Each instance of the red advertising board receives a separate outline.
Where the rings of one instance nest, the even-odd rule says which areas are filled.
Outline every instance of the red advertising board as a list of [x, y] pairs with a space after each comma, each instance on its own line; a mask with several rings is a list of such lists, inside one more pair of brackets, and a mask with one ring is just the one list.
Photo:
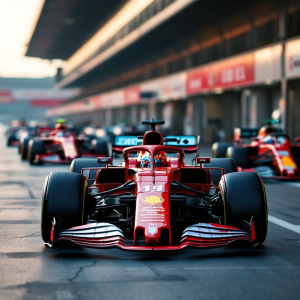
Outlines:
[[30, 101], [30, 106], [33, 107], [52, 107], [57, 106], [61, 104], [66, 100], [63, 99], [35, 99]]
[[93, 110], [100, 109], [101, 109], [102, 105], [102, 103], [101, 96], [99, 95], [95, 96], [89, 98], [89, 102], [90, 102], [93, 108]]
[[126, 105], [131, 104], [137, 103], [141, 101], [140, 92], [140, 88], [138, 87], [132, 87], [124, 90], [125, 102]]
[[11, 92], [12, 91], [6, 90], [0, 90], [0, 104], [4, 104], [11, 103], [14, 101], [13, 96]]
[[237, 86], [245, 85], [254, 82], [254, 58], [253, 53], [241, 56], [230, 59], [217, 63], [212, 64], [192, 71], [187, 74], [187, 78], [186, 87], [187, 94], [192, 94], [205, 91], [210, 90], [217, 88], [227, 88]]

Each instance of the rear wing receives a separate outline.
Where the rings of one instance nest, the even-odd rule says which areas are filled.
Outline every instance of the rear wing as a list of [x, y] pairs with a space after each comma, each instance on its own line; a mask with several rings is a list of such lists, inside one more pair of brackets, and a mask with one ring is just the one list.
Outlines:
[[[172, 146], [180, 148], [186, 152], [189, 153], [197, 152], [198, 151], [199, 143], [199, 138], [196, 136], [189, 135], [187, 136], [168, 136], [164, 137], [164, 145]], [[142, 145], [143, 137], [144, 136], [138, 137], [140, 136], [113, 136], [112, 141], [112, 152], [118, 153], [122, 153], [123, 149], [134, 146]], [[168, 141], [168, 140], [172, 140], [173, 141]]]
[[260, 129], [258, 128], [234, 128], [234, 142], [236, 142], [240, 140], [242, 138], [253, 138], [257, 136]]

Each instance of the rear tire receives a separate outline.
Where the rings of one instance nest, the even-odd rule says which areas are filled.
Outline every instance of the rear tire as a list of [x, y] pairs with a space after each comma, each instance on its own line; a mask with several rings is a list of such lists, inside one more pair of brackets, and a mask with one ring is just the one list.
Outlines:
[[234, 147], [232, 146], [227, 149], [227, 151], [226, 156], [233, 159], [238, 167], [245, 168], [249, 167], [249, 160], [248, 149], [244, 147]]
[[[223, 168], [225, 172], [225, 174], [235, 172], [237, 172], [237, 168], [234, 160], [230, 158], [212, 158], [209, 164], [204, 164], [204, 167], [208, 168], [211, 167]], [[221, 178], [221, 171], [212, 169], [211, 172], [212, 177], [213, 179], [213, 183], [218, 185]]]
[[106, 156], [108, 156], [108, 150], [107, 143], [104, 141], [94, 139], [91, 143], [92, 147], [92, 150], [94, 154], [100, 154]]
[[34, 162], [36, 155], [39, 155], [44, 154], [44, 145], [43, 141], [31, 139], [28, 144], [28, 148], [27, 159], [30, 164], [34, 164]]
[[236, 227], [242, 230], [244, 229], [244, 220], [250, 222], [252, 216], [255, 222], [256, 242], [262, 244], [266, 238], [268, 226], [268, 221], [267, 200], [264, 185], [260, 177], [254, 172], [237, 172], [233, 173], [227, 174], [222, 177], [219, 185], [225, 209], [224, 219], [222, 223], [226, 225]]
[[23, 160], [27, 159], [28, 150], [28, 146], [30, 139], [31, 138], [23, 138], [25, 139], [21, 139], [19, 143], [19, 146], [21, 158]]
[[228, 147], [232, 146], [232, 143], [224, 142], [215, 142], [212, 146], [212, 157], [215, 158], [225, 158], [226, 156], [226, 152]]
[[14, 135], [10, 134], [8, 137], [7, 142], [7, 146], [10, 147], [13, 141], [17, 140], [16, 139]]
[[53, 172], [48, 175], [45, 181], [43, 189], [42, 198], [41, 227], [41, 234], [44, 241], [49, 243], [53, 217], [62, 217], [62, 229], [67, 229], [71, 227], [78, 226], [86, 223], [86, 217], [84, 214], [85, 197], [87, 192], [87, 182], [84, 176], [78, 174], [66, 172]]

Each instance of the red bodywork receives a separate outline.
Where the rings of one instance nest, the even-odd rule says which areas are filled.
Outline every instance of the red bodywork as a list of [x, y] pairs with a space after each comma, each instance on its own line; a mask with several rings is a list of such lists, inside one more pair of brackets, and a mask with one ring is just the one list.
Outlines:
[[266, 143], [265, 137], [255, 137], [250, 144], [244, 144], [239, 132], [241, 132], [237, 130], [234, 135], [234, 142], [235, 146], [244, 147], [248, 148], [249, 160], [254, 162], [254, 163], [252, 168], [242, 168], [238, 166], [239, 171], [248, 171], [257, 172], [257, 166], [263, 166], [268, 165], [273, 171], [274, 169], [274, 174], [263, 174], [258, 172], [260, 177], [264, 178], [288, 180], [296, 180], [300, 179], [299, 171], [300, 163], [300, 147], [299, 138], [295, 138], [295, 143], [291, 143], [289, 138], [283, 134], [281, 135], [287, 139], [283, 143], [279, 143], [277, 137], [271, 135], [272, 139], [271, 143]]
[[78, 152], [78, 145], [83, 145], [84, 141], [84, 137], [78, 137], [76, 138], [74, 133], [67, 132], [64, 130], [59, 130], [56, 132], [52, 132], [49, 137], [40, 137], [39, 140], [43, 141], [45, 146], [45, 154], [36, 155], [34, 163], [65, 163], [69, 164], [73, 159], [81, 157], [81, 158], [88, 157], [101, 157], [101, 154], [95, 154], [87, 152]]
[[[184, 151], [176, 147], [161, 145], [145, 145], [126, 148], [123, 151], [123, 166], [117, 167], [93, 168], [97, 170], [94, 184], [90, 188], [101, 193], [124, 185], [124, 190], [115, 191], [114, 195], [121, 194], [127, 190], [126, 183], [131, 184], [130, 194], [135, 197], [135, 207], [133, 233], [133, 242], [127, 245], [122, 230], [112, 224], [95, 222], [65, 230], [60, 230], [60, 221], [54, 218], [51, 234], [51, 246], [59, 241], [67, 240], [86, 247], [101, 248], [117, 247], [123, 250], [147, 251], [152, 250], [179, 250], [187, 247], [206, 248], [223, 246], [233, 242], [243, 240], [252, 244], [255, 240], [254, 222], [250, 222], [248, 230], [244, 230], [219, 224], [205, 223], [200, 223], [187, 227], [183, 232], [179, 243], [173, 244], [173, 233], [171, 208], [172, 196], [175, 192], [174, 181], [182, 182], [183, 180], [186, 187], [206, 193], [211, 189], [219, 189], [213, 184], [210, 169], [202, 167], [202, 163], [209, 161], [209, 158], [198, 159], [199, 166], [187, 166], [184, 162]], [[178, 157], [168, 158], [167, 167], [154, 167], [154, 156], [158, 151], [176, 152]], [[152, 162], [150, 168], [139, 168], [138, 158], [131, 157], [129, 153], [144, 151], [150, 152]], [[124, 182], [112, 182], [104, 183], [98, 178], [105, 178], [109, 172], [124, 172]], [[184, 181], [184, 170], [191, 172], [195, 170], [201, 174], [203, 179], [189, 183]], [[82, 169], [82, 173], [90, 181], [91, 168]], [[176, 192], [193, 195], [193, 193], [177, 186]], [[140, 244], [139, 236], [144, 237], [144, 243]], [[220, 173], [224, 174], [224, 170], [220, 169]], [[161, 240], [165, 238], [163, 245]]]

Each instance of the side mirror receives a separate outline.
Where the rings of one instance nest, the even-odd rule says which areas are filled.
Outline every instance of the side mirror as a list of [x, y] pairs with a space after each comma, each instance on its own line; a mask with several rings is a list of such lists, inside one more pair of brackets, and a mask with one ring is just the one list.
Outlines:
[[210, 163], [210, 160], [212, 160], [208, 157], [197, 157], [196, 160], [196, 164], [200, 164], [200, 167], [202, 167], [202, 164], [205, 163]]
[[109, 157], [98, 157], [97, 160], [98, 163], [104, 163], [106, 168], [108, 167], [109, 166], [107, 165], [112, 163], [112, 159]]

